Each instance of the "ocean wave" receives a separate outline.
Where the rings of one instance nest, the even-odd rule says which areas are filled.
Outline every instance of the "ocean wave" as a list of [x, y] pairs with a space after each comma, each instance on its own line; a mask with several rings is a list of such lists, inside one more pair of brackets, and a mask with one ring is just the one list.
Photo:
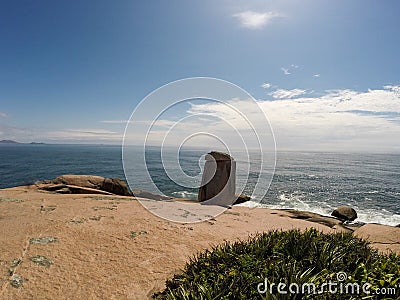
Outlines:
[[[300, 201], [295, 197], [291, 198], [284, 195], [280, 195], [282, 199], [286, 201], [285, 203], [269, 204], [262, 203], [255, 201], [250, 201], [237, 205], [252, 208], [284, 209], [293, 209], [302, 211], [306, 211], [316, 213], [325, 216], [330, 216], [334, 208], [326, 203], [319, 205], [316, 203], [305, 203], [304, 201]], [[358, 218], [356, 220], [361, 222], [368, 223], [376, 223], [385, 225], [396, 226], [400, 223], [400, 214], [394, 214], [384, 209], [363, 209], [356, 207], [353, 208], [357, 211]]]
[[180, 198], [197, 199], [198, 194], [193, 192], [187, 191], [179, 191], [171, 193], [175, 196], [179, 197]]

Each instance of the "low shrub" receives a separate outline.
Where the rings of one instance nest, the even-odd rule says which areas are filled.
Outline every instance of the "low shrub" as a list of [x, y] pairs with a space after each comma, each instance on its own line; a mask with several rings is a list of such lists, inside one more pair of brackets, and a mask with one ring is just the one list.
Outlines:
[[[152, 296], [156, 299], [400, 299], [400, 256], [394, 254], [382, 255], [370, 247], [366, 241], [358, 239], [350, 233], [344, 233], [324, 234], [312, 228], [303, 232], [298, 230], [282, 231], [273, 231], [257, 235], [246, 241], [239, 241], [216, 246], [191, 258], [182, 272], [166, 282], [166, 289]], [[286, 291], [287, 295], [278, 292], [278, 283], [281, 291]], [[357, 293], [357, 284], [359, 288]]]

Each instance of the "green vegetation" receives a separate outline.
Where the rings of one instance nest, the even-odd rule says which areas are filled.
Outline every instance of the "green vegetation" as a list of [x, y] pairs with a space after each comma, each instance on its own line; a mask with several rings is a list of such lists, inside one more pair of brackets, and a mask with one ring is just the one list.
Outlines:
[[97, 207], [92, 207], [92, 209], [96, 211], [101, 210], [117, 210], [117, 206], [115, 205], [111, 206], [113, 207], [101, 207], [95, 206]]
[[[292, 230], [284, 232], [274, 231], [258, 235], [246, 241], [239, 241], [218, 246], [199, 254], [190, 260], [182, 272], [166, 282], [166, 288], [163, 292], [152, 295], [157, 299], [399, 299], [400, 293], [400, 256], [395, 254], [385, 255], [379, 254], [369, 246], [367, 242], [359, 239], [348, 233], [323, 234], [314, 229], [310, 229], [304, 232], [297, 230]], [[322, 294], [314, 294], [307, 289], [302, 293], [302, 284], [316, 284], [318, 293], [323, 283], [336, 283], [337, 293], [331, 293], [326, 285]], [[278, 293], [277, 286], [280, 282], [286, 284], [285, 290], [288, 294]], [[352, 283], [357, 283], [360, 287], [360, 294], [352, 294]], [[369, 288], [370, 295], [363, 293], [362, 288], [365, 283], [372, 284]], [[292, 290], [296, 292], [295, 285], [300, 286], [300, 293], [291, 293], [288, 288], [292, 283]], [[375, 295], [385, 287], [386, 296]], [[269, 292], [272, 283], [276, 283], [272, 289], [272, 293]], [[340, 283], [343, 287], [343, 294], [339, 290]], [[263, 293], [258, 293], [258, 286]], [[347, 285], [349, 293], [345, 293]]]
[[31, 261], [36, 264], [41, 266], [48, 267], [49, 267], [54, 263], [46, 257], [41, 255], [37, 255], [35, 256], [30, 258]]
[[21, 259], [16, 258], [18, 259], [13, 259], [9, 268], [8, 271], [9, 276], [12, 276], [14, 273], [15, 268], [21, 263]]
[[82, 224], [87, 220], [83, 219], [71, 219], [69, 222], [73, 224]]
[[134, 198], [122, 197], [116, 197], [113, 195], [105, 195], [103, 196], [87, 196], [84, 198], [90, 199], [102, 201], [104, 200], [111, 201], [115, 201], [118, 205], [119, 201], [132, 201], [133, 199]]
[[42, 237], [38, 238], [31, 238], [29, 242], [31, 243], [29, 244], [46, 244], [51, 243], [58, 242], [58, 238], [54, 237]]
[[24, 278], [17, 274], [13, 274], [11, 277], [11, 279], [9, 281], [12, 287], [13, 286], [15, 288], [20, 288], [27, 279]]
[[98, 215], [100, 216], [95, 216], [89, 217], [89, 220], [95, 221], [99, 221], [103, 218], [107, 216]]
[[130, 236], [132, 238], [134, 238], [140, 235], [143, 235], [148, 234], [146, 233], [148, 232], [143, 230], [138, 232], [134, 231], [131, 231]]
[[0, 197], [0, 202], [11, 202], [20, 203], [25, 201], [23, 199], [9, 198]]
[[46, 207], [42, 205], [40, 209], [40, 212], [47, 212], [54, 211], [57, 207], [53, 205]]

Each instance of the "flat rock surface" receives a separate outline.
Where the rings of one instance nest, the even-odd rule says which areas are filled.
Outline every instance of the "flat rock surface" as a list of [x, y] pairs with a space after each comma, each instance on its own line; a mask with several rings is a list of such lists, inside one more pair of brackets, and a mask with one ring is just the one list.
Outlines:
[[363, 239], [367, 240], [372, 243], [370, 244], [382, 252], [388, 252], [392, 251], [400, 253], [400, 228], [378, 224], [365, 224], [359, 228], [354, 231], [355, 235]]
[[[0, 299], [145, 299], [151, 297], [152, 293], [163, 289], [165, 281], [183, 268], [188, 259], [198, 252], [217, 244], [238, 239], [245, 239], [256, 233], [276, 229], [288, 230], [294, 228], [304, 229], [314, 227], [325, 232], [334, 232], [342, 229], [334, 229], [323, 224], [311, 222], [307, 219], [293, 218], [292, 212], [257, 208], [233, 207], [216, 217], [200, 223], [176, 223], [159, 218], [148, 211], [132, 197], [99, 195], [56, 194], [52, 192], [41, 191], [32, 186], [0, 190], [0, 227], [2, 231], [0, 238]], [[370, 237], [381, 233], [371, 230]]]

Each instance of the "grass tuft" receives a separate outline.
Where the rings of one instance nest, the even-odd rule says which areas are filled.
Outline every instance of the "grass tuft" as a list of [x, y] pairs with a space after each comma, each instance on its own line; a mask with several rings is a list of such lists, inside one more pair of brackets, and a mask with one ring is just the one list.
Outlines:
[[31, 243], [29, 244], [46, 244], [51, 243], [58, 242], [58, 238], [49, 236], [51, 237], [31, 238], [29, 242]]
[[133, 238], [134, 238], [140, 235], [143, 235], [148, 234], [146, 233], [148, 232], [143, 230], [138, 232], [134, 231], [131, 231], [130, 233], [130, 237]]
[[41, 255], [37, 255], [35, 256], [30, 258], [31, 261], [36, 264], [40, 266], [49, 267], [54, 263], [46, 257]]
[[23, 199], [11, 198], [6, 198], [0, 197], [0, 202], [11, 203], [9, 202], [20, 203], [25, 201]]

